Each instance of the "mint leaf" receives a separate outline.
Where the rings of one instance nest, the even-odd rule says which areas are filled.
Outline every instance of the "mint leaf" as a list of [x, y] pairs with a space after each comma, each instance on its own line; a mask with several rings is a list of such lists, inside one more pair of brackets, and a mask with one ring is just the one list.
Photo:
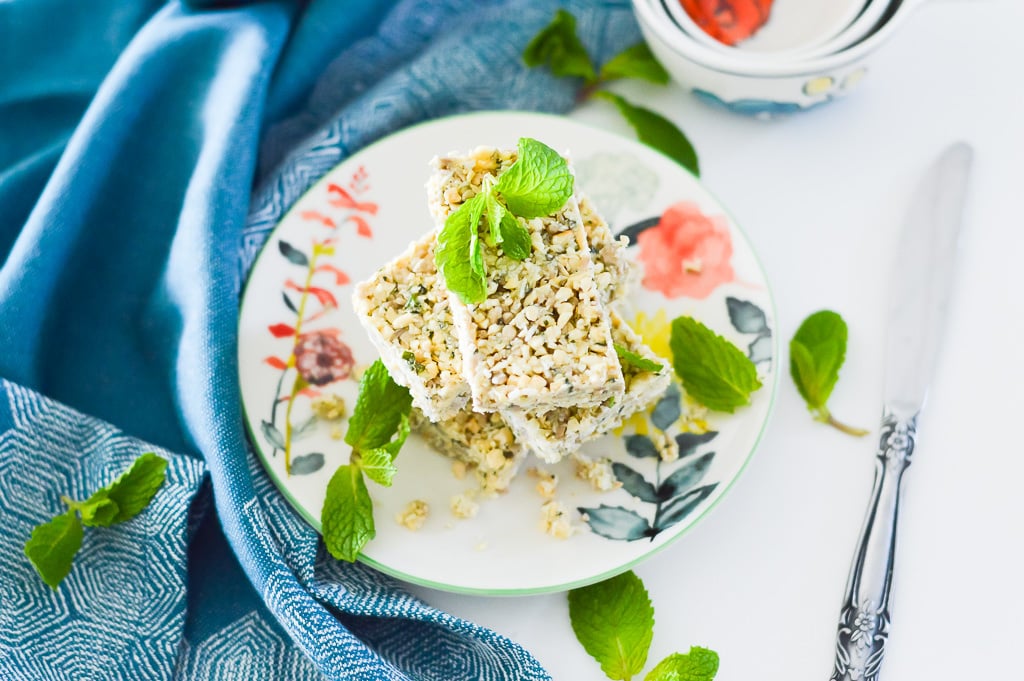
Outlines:
[[106, 525], [123, 522], [135, 516], [145, 508], [165, 481], [167, 461], [154, 453], [148, 452], [137, 458], [127, 470], [111, 483], [93, 495], [87, 503], [99, 494], [105, 493], [108, 498], [115, 503], [118, 509], [117, 513]]
[[486, 274], [485, 265], [483, 260], [482, 249], [478, 236], [474, 234], [471, 241], [470, 250], [470, 265], [473, 272], [479, 280], [485, 280]]
[[367, 490], [360, 467], [347, 464], [338, 467], [328, 484], [325, 500], [321, 513], [322, 531], [326, 547], [332, 556], [338, 559], [353, 562], [367, 542], [375, 536], [372, 501]]
[[485, 266], [483, 261], [482, 250], [479, 239], [479, 226], [486, 204], [486, 194], [477, 194], [465, 203], [464, 209], [469, 211], [470, 243], [470, 264], [473, 271], [480, 278], [485, 277]]
[[435, 264], [449, 290], [457, 294], [462, 301], [468, 304], [481, 303], [486, 297], [486, 278], [480, 271], [482, 264], [475, 264], [483, 255], [479, 254], [478, 233], [476, 227], [471, 225], [470, 212], [464, 204], [449, 215], [437, 238], [435, 253]]
[[398, 430], [393, 439], [380, 448], [384, 450], [389, 454], [392, 460], [397, 457], [398, 453], [405, 442], [410, 432], [410, 424], [409, 413], [405, 412], [402, 416], [398, 426]]
[[364, 372], [360, 380], [358, 397], [345, 436], [345, 442], [357, 450], [363, 451], [382, 447], [390, 441], [399, 427], [403, 417], [407, 419], [411, 408], [412, 397], [407, 389], [395, 383], [379, 358]]
[[384, 448], [361, 451], [361, 455], [358, 461], [358, 466], [368, 478], [385, 487], [390, 487], [397, 468], [394, 464], [392, 455]]
[[588, 53], [576, 34], [576, 21], [574, 16], [561, 8], [551, 22], [532, 39], [523, 52], [524, 61], [528, 67], [547, 66], [555, 76], [582, 77], [588, 84], [596, 80], [595, 71]]
[[570, 591], [568, 595], [570, 620], [574, 633], [587, 652], [596, 659], [609, 679], [626, 680], [641, 672], [646, 662], [653, 634], [654, 610], [642, 581], [633, 572], [629, 571], [605, 581]]
[[635, 78], [662, 85], [667, 84], [670, 78], [669, 74], [654, 56], [646, 42], [641, 42], [623, 51], [604, 64], [600, 73], [600, 79], [606, 81], [621, 78]]
[[615, 351], [621, 363], [630, 365], [641, 371], [654, 372], [662, 371], [663, 365], [633, 352], [618, 344], [614, 344]]
[[691, 317], [675, 318], [672, 323], [670, 345], [673, 355], [673, 365], [688, 394], [709, 409], [731, 413], [738, 407], [748, 404], [751, 393], [761, 387], [754, 363], [734, 345]]
[[795, 349], [798, 355], [791, 362], [791, 374], [799, 392], [812, 410], [823, 409], [839, 377], [839, 370], [844, 362], [848, 335], [847, 325], [839, 314], [828, 310], [822, 310], [811, 315], [803, 321], [790, 343], [791, 354]]
[[501, 219], [500, 228], [503, 240], [502, 245], [503, 252], [509, 257], [519, 262], [529, 257], [532, 246], [532, 241], [530, 231], [524, 227], [509, 212], [504, 212]]
[[409, 415], [405, 412], [402, 416], [398, 426], [398, 431], [394, 439], [380, 447], [368, 450], [361, 450], [354, 460], [366, 475], [375, 482], [386, 487], [390, 486], [397, 469], [393, 462], [410, 433]]
[[645, 681], [712, 681], [717, 673], [719, 665], [719, 658], [717, 653], [708, 649], [696, 646], [691, 648], [688, 654], [675, 653], [665, 658], [652, 670], [645, 676]]
[[507, 212], [505, 208], [497, 199], [495, 192], [491, 191], [486, 194], [486, 215], [488, 226], [488, 244], [492, 247], [503, 242], [504, 238], [502, 232], [502, 221], [506, 219]]
[[72, 502], [70, 509], [79, 511], [83, 526], [109, 526], [115, 522], [120, 510], [119, 505], [108, 497], [105, 490], [100, 490], [83, 503]]
[[504, 200], [507, 207], [514, 215], [526, 219], [550, 215], [563, 206], [573, 192], [574, 179], [564, 158], [547, 145], [530, 138], [520, 138], [518, 145], [518, 158], [500, 177], [495, 188]]
[[46, 584], [55, 590], [70, 571], [74, 557], [81, 546], [84, 530], [74, 510], [69, 510], [46, 523], [36, 526], [24, 547], [24, 553], [29, 558], [37, 572]]
[[480, 221], [486, 209], [488, 193], [478, 193], [464, 203], [459, 209], [469, 211], [469, 224], [473, 232], [478, 232]]
[[821, 310], [804, 319], [790, 343], [790, 373], [799, 393], [816, 419], [851, 435], [860, 436], [867, 434], [866, 430], [851, 427], [834, 419], [826, 404], [838, 380], [840, 367], [844, 364], [848, 335], [847, 325], [840, 315], [830, 310]]
[[625, 119], [635, 130], [640, 141], [668, 156], [682, 166], [692, 172], [695, 176], [699, 176], [699, 163], [695, 149], [684, 133], [669, 120], [654, 111], [633, 105], [619, 95], [605, 91], [594, 92], [594, 97], [599, 97], [615, 104]]

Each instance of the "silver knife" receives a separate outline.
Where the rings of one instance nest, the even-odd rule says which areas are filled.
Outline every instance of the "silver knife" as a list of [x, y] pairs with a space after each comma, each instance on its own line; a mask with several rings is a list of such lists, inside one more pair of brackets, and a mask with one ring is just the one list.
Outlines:
[[973, 152], [967, 144], [957, 143], [945, 150], [929, 170], [913, 201], [897, 252], [896, 265], [889, 294], [883, 411], [872, 493], [854, 557], [839, 618], [835, 662], [831, 681], [877, 681], [887, 643], [890, 624], [890, 600], [901, 483], [915, 448], [917, 420], [921, 412], [936, 362], [948, 304]]

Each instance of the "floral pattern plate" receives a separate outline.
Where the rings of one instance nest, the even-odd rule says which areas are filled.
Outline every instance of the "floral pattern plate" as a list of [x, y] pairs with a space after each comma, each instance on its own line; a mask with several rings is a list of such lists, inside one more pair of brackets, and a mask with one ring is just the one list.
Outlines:
[[[563, 118], [538, 114], [495, 112], [452, 117], [411, 127], [369, 146], [328, 172], [290, 209], [268, 239], [251, 272], [240, 312], [239, 361], [242, 398], [252, 445], [279, 489], [311, 526], [317, 527], [327, 484], [335, 468], [347, 460], [349, 449], [340, 439], [346, 421], [313, 417], [314, 400], [339, 396], [354, 405], [357, 372], [377, 358], [350, 305], [351, 288], [432, 227], [424, 188], [432, 156], [484, 145], [513, 147], [520, 136], [530, 136], [571, 154], [579, 183], [617, 234], [627, 235], [638, 278], [623, 314], [656, 352], [669, 359], [669, 323], [676, 315], [693, 315], [743, 349], [756, 362], [764, 387], [736, 414], [703, 414], [688, 404], [676, 383], [648, 412], [631, 418], [619, 430], [585, 446], [588, 455], [610, 458], [619, 487], [602, 493], [576, 477], [569, 461], [553, 467], [531, 459], [504, 495], [480, 499], [476, 517], [458, 520], [450, 510], [450, 499], [475, 487], [474, 476], [455, 477], [451, 462], [413, 433], [397, 459], [399, 470], [390, 489], [371, 484], [377, 533], [359, 560], [409, 582], [451, 591], [492, 595], [527, 594], [563, 590], [603, 579], [629, 568], [679, 538], [722, 498], [751, 457], [770, 414], [778, 373], [773, 301], [762, 269], [746, 238], [723, 208], [692, 175], [667, 158], [634, 141]], [[554, 498], [565, 508], [574, 533], [565, 540], [550, 536], [541, 529], [545, 501], [526, 469], [534, 465], [559, 476]], [[424, 500], [431, 510], [421, 529], [412, 532], [395, 520], [411, 500]], [[664, 462], [659, 453], [677, 448], [680, 458]], [[285, 452], [291, 460], [291, 475], [285, 474]]]

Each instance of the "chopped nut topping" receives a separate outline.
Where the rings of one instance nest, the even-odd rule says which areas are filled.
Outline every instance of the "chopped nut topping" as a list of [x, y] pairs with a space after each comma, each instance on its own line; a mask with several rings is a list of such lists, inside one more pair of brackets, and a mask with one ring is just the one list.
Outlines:
[[511, 430], [498, 413], [482, 414], [465, 409], [452, 418], [438, 423], [432, 423], [414, 408], [410, 424], [421, 434], [434, 449], [472, 468], [480, 487], [480, 491], [488, 495], [505, 491], [526, 455], [526, 450], [516, 440]]
[[453, 329], [447, 294], [434, 263], [435, 234], [431, 232], [413, 244], [401, 255], [376, 272], [370, 279], [357, 285], [353, 295], [353, 307], [393, 379], [410, 390], [414, 405], [433, 421], [452, 418], [469, 400], [469, 386], [462, 377], [462, 358]]
[[[670, 371], [662, 359], [662, 370], [656, 372], [646, 371], [626, 363], [622, 369], [627, 389], [621, 399], [610, 398], [603, 404], [595, 406], [559, 407], [544, 412], [511, 408], [503, 412], [505, 419], [523, 445], [531, 450], [541, 459], [553, 463], [576, 451], [586, 442], [596, 438], [616, 427], [626, 418], [643, 409], [664, 393], [671, 381]], [[613, 342], [652, 361], [659, 359], [628, 326], [618, 313], [612, 311], [610, 315]]]

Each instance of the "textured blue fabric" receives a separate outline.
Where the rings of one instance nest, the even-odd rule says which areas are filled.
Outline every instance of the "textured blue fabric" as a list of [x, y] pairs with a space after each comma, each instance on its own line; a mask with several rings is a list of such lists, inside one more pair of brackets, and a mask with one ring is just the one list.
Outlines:
[[[274, 488], [245, 441], [236, 374], [238, 293], [254, 256], [285, 208], [330, 167], [381, 136], [417, 121], [454, 112], [505, 108], [562, 111], [572, 107], [576, 86], [524, 68], [518, 57], [527, 40], [551, 18], [558, 3], [548, 0], [405, 0], [396, 4], [355, 0], [244, 3], [6, 0], [0, 4], [0, 372], [0, 486], [0, 679], [546, 679], [547, 675], [526, 651], [496, 634], [432, 608], [368, 567], [335, 562]], [[60, 510], [59, 495], [84, 495], [113, 478], [138, 452], [155, 449], [171, 461], [169, 482], [139, 519], [115, 528], [90, 531], [72, 573], [55, 593], [40, 582], [20, 550], [32, 527]], [[585, 42], [601, 59], [639, 39], [626, 0], [569, 3]]]

